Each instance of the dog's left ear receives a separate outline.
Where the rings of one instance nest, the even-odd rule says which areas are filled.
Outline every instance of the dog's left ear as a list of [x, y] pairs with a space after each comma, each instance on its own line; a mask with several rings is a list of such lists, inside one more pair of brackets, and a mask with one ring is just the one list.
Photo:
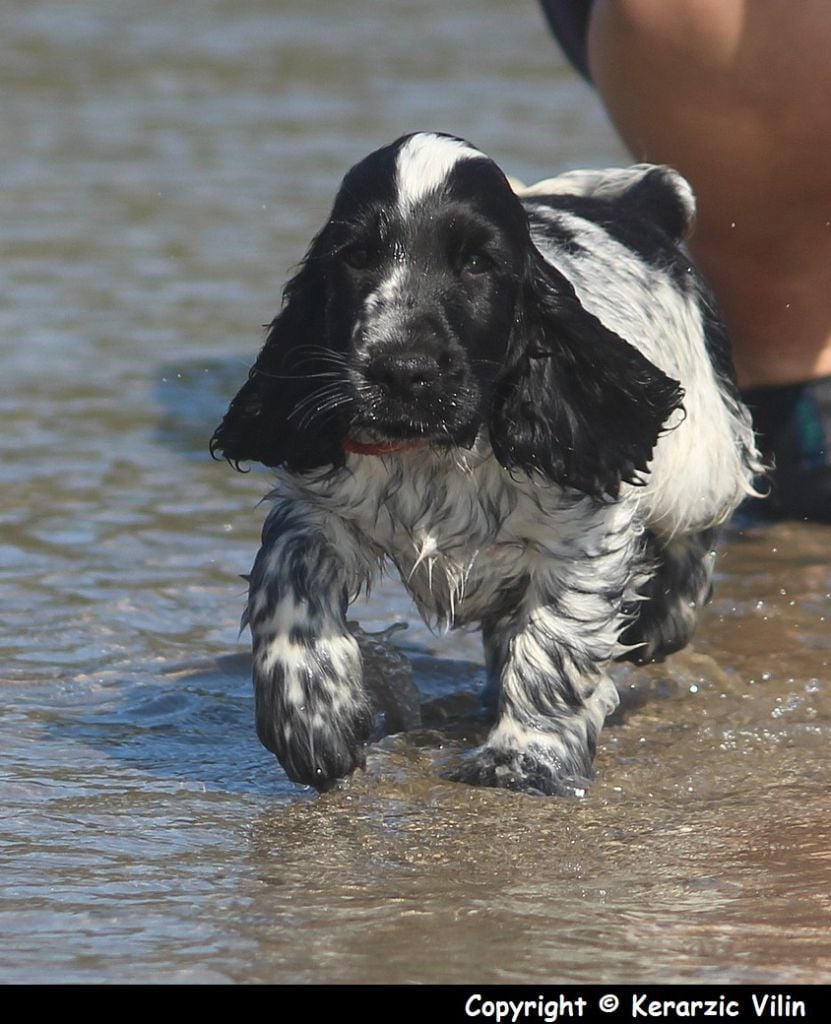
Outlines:
[[496, 457], [505, 468], [540, 474], [552, 481], [596, 497], [618, 497], [621, 483], [643, 484], [656, 443], [670, 414], [682, 405], [683, 388], [626, 341], [603, 325], [599, 319], [584, 309], [568, 280], [535, 253], [524, 283], [510, 348], [508, 368], [497, 384], [490, 420], [491, 443]]

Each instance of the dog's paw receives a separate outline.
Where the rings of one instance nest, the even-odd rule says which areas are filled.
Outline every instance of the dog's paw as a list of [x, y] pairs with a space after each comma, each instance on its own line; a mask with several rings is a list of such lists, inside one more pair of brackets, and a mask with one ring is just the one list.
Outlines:
[[353, 709], [355, 713], [348, 717], [341, 715], [328, 720], [318, 713], [309, 715], [298, 710], [278, 721], [270, 723], [268, 730], [258, 729], [261, 740], [275, 755], [290, 779], [297, 783], [313, 787], [320, 792], [328, 791], [358, 768], [364, 768], [366, 759], [365, 746], [373, 727], [373, 717], [368, 705]]
[[362, 683], [362, 667], [357, 643], [351, 635], [327, 637], [255, 634], [254, 680], [257, 733], [264, 746], [274, 754], [292, 781], [313, 787], [321, 792], [331, 789], [337, 782], [365, 764], [365, 746], [373, 729], [373, 715], [370, 701]]
[[459, 767], [444, 774], [443, 778], [472, 785], [501, 788], [536, 796], [564, 796], [578, 798], [585, 796], [591, 780], [581, 774], [569, 773], [559, 759], [545, 751], [500, 749], [483, 746], [465, 756]]

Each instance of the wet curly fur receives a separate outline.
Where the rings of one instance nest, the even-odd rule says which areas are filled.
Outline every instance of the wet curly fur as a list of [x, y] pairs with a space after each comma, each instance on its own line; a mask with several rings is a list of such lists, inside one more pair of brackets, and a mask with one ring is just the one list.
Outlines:
[[515, 191], [495, 163], [467, 142], [447, 135], [418, 132], [373, 153], [346, 174], [331, 214], [286, 292], [261, 353], [212, 440], [212, 450], [236, 464], [250, 459], [278, 469], [279, 482], [253, 570], [246, 616], [252, 632], [258, 734], [293, 780], [325, 790], [362, 764], [372, 721], [358, 647], [346, 625], [347, 608], [387, 560], [395, 565], [424, 618], [452, 627], [475, 624], [483, 629], [493, 727], [484, 745], [468, 754], [455, 774], [462, 781], [538, 793], [571, 793], [589, 778], [598, 735], [618, 696], [606, 670], [613, 659], [656, 660], [688, 643], [710, 591], [715, 531], [750, 490], [758, 465], [749, 416], [736, 394], [727, 341], [710, 297], [680, 244], [694, 215], [689, 185], [669, 168], [648, 166], [570, 174]]

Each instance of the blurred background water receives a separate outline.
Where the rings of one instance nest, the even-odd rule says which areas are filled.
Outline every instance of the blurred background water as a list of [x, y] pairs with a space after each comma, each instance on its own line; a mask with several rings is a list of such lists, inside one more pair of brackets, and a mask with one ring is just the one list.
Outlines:
[[828, 749], [831, 727], [829, 530], [801, 525], [733, 527], [722, 552], [717, 595], [695, 646], [657, 669], [619, 674], [625, 705], [603, 737], [596, 783], [586, 801], [541, 800], [454, 785], [438, 778], [444, 763], [477, 737], [473, 696], [483, 680], [478, 638], [469, 634], [435, 637], [421, 627], [397, 584], [386, 583], [355, 615], [369, 631], [407, 621], [396, 641], [409, 657], [426, 706], [426, 729], [381, 741], [370, 750], [367, 771], [320, 800], [290, 784], [255, 737], [246, 636], [238, 636], [244, 583], [256, 549], [268, 474], [239, 475], [207, 458], [206, 441], [262, 341], [261, 327], [278, 311], [282, 283], [325, 218], [341, 175], [357, 159], [408, 130], [442, 129], [467, 137], [526, 181], [577, 166], [602, 166], [627, 160], [589, 89], [565, 66], [534, 4], [486, 0], [287, 3], [263, 0], [6, 0], [0, 9], [0, 484], [0, 808], [0, 981], [370, 981], [820, 981], [831, 969]]

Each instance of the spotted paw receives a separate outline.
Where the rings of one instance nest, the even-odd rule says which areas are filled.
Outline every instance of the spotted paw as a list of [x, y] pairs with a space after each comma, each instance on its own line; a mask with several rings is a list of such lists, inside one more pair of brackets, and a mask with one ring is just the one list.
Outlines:
[[365, 740], [369, 734], [369, 724], [360, 736], [327, 736], [324, 743], [319, 739], [297, 745], [277, 757], [290, 779], [295, 782], [313, 787], [321, 793], [331, 790], [340, 781], [348, 777], [358, 768], [364, 768], [366, 763]]
[[356, 700], [348, 705], [338, 706], [336, 714], [330, 706], [319, 707], [284, 703], [274, 707], [258, 702], [257, 729], [260, 740], [276, 757], [291, 780], [324, 792], [333, 788], [337, 782], [365, 765], [365, 746], [373, 728], [373, 716], [369, 704], [364, 700]]
[[586, 795], [591, 780], [583, 775], [567, 773], [559, 759], [544, 752], [539, 753], [535, 750], [514, 750], [494, 749], [484, 746], [472, 752], [464, 758], [460, 766], [444, 775], [447, 779], [472, 785], [500, 788], [537, 796], [564, 796], [580, 798]]

